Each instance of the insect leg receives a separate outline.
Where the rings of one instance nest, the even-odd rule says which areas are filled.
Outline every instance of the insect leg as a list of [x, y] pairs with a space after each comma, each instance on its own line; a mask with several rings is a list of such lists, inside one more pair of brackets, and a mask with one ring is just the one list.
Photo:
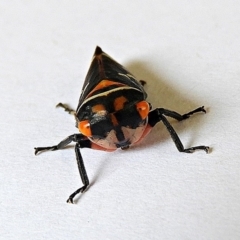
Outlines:
[[197, 146], [185, 149], [181, 141], [176, 132], [164, 115], [174, 118], [180, 121], [185, 119], [189, 117], [191, 115], [196, 112], [200, 112], [201, 111], [205, 112], [204, 108], [203, 107], [194, 110], [186, 114], [182, 115], [172, 111], [164, 109], [156, 109], [153, 111], [149, 113], [149, 125], [153, 127], [157, 122], [162, 121], [164, 125], [165, 125], [179, 152], [193, 153], [196, 150], [203, 150], [207, 152], [205, 153], [208, 153], [209, 147], [207, 146]]
[[142, 80], [139, 80], [140, 84], [143, 86], [147, 85], [146, 84], [146, 81]]
[[173, 118], [179, 121], [181, 121], [188, 118], [195, 113], [199, 112], [203, 112], [206, 113], [206, 109], [205, 111], [204, 106], [200, 107], [194, 110], [182, 115], [174, 111], [168, 110], [163, 108], [159, 108], [157, 109], [158, 113], [162, 115], [163, 113], [166, 116]]
[[80, 175], [84, 186], [80, 188], [70, 195], [67, 201], [69, 203], [73, 203], [73, 199], [77, 193], [84, 192], [89, 184], [88, 176], [87, 175], [83, 161], [79, 148], [92, 148], [90, 140], [85, 137], [84, 135], [80, 134], [74, 134], [72, 135], [71, 135], [62, 141], [57, 145], [56, 145], [49, 147], [39, 147], [35, 148], [35, 154], [37, 154], [39, 152], [48, 150], [53, 151], [57, 150], [62, 149], [66, 146], [72, 142], [77, 142], [75, 149], [77, 163]]
[[80, 151], [80, 147], [84, 147], [77, 143], [75, 146], [75, 150], [77, 163], [81, 179], [83, 183], [83, 185], [82, 187], [78, 189], [70, 195], [67, 201], [67, 203], [73, 203], [73, 199], [77, 194], [81, 192], [82, 193], [86, 190], [89, 184], [89, 180], [85, 168], [82, 156]]
[[69, 136], [63, 140], [58, 144], [53, 146], [47, 147], [38, 147], [34, 148], [35, 150], [35, 155], [36, 155], [40, 152], [48, 150], [50, 151], [54, 151], [57, 150], [62, 149], [66, 146], [72, 142], [77, 142], [83, 140], [87, 139], [86, 138], [84, 135], [80, 134], [74, 134]]
[[64, 104], [60, 102], [60, 103], [57, 104], [56, 107], [61, 107], [67, 112], [70, 114], [74, 115], [75, 117], [76, 111], [72, 109], [66, 104]]

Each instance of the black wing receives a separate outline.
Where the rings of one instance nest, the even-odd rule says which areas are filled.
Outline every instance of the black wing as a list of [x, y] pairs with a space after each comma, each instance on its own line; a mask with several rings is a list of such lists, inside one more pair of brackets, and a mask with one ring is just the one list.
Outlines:
[[126, 70], [123, 66], [118, 63], [105, 53], [103, 52], [101, 48], [97, 46], [89, 69], [83, 86], [82, 91], [77, 109], [79, 108], [87, 96], [92, 90], [95, 87], [104, 79], [107, 80], [107, 79], [121, 83], [139, 90], [144, 94], [144, 100], [147, 96], [147, 95], [142, 86], [134, 77], [131, 73]]

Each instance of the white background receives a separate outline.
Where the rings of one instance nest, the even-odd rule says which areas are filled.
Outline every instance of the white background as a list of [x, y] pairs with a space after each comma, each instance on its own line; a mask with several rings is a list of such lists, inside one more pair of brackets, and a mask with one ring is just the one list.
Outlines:
[[[0, 130], [0, 239], [97, 239], [101, 240], [130, 239], [217, 239], [240, 239], [240, 136], [239, 132], [240, 106], [240, 6], [239, 0], [177, 1], [97, 1], [93, 0], [83, 1], [31, 1], [27, 0], [15, 1], [1, 0], [0, 5], [0, 92], [1, 99]], [[179, 123], [173, 120], [171, 122], [186, 147], [204, 144], [212, 148], [210, 155], [200, 151], [191, 154], [179, 153], [163, 125], [159, 123], [152, 132], [141, 144], [126, 151], [119, 150], [112, 153], [83, 149], [82, 153], [91, 184], [90, 189], [84, 194], [77, 197], [74, 205], [67, 204], [66, 200], [70, 194], [82, 185], [75, 160], [73, 145], [65, 150], [45, 153], [35, 156], [33, 148], [37, 146], [51, 146], [77, 131], [74, 119], [61, 109], [54, 109], [59, 100], [76, 108], [82, 85], [96, 45], [101, 46], [103, 50], [123, 65], [139, 79], [147, 80], [146, 90], [149, 95], [148, 99], [154, 107], [163, 107], [183, 113], [203, 105], [207, 108], [207, 114], [197, 114], [190, 119]]]

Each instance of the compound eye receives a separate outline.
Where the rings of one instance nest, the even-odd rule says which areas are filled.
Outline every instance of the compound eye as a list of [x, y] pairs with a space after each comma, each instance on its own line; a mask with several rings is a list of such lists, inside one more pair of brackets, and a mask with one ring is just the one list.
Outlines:
[[144, 101], [142, 101], [136, 104], [136, 108], [139, 114], [143, 120], [147, 118], [150, 108], [148, 102]]
[[83, 120], [85, 121], [80, 121], [78, 124], [78, 128], [80, 132], [84, 135], [88, 137], [91, 137], [92, 135], [91, 131], [90, 124], [89, 120]]

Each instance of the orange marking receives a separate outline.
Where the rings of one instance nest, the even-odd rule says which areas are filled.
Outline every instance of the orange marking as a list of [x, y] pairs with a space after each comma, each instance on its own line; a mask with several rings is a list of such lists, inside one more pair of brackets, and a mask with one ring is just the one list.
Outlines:
[[117, 126], [118, 124], [117, 118], [116, 118], [114, 114], [110, 114], [111, 118], [111, 120], [114, 126]]
[[136, 105], [137, 110], [142, 119], [145, 119], [148, 115], [150, 109], [149, 104], [145, 101], [140, 101], [142, 102], [138, 102]]
[[119, 83], [109, 80], [102, 80], [87, 96], [86, 98], [92, 95], [93, 93], [94, 92], [101, 89], [105, 88], [112, 85], [123, 86], [125, 85], [120, 83]]
[[101, 111], [105, 111], [106, 110], [104, 105], [102, 104], [98, 104], [92, 107], [92, 112], [96, 113]]
[[78, 128], [81, 133], [86, 136], [89, 137], [92, 135], [90, 125], [89, 120], [82, 120], [84, 121], [80, 121], [78, 124]]
[[124, 102], [125, 104], [128, 100], [123, 96], [119, 96], [121, 97], [117, 97], [114, 101], [114, 107], [115, 111], [117, 111], [123, 109], [124, 105]]

